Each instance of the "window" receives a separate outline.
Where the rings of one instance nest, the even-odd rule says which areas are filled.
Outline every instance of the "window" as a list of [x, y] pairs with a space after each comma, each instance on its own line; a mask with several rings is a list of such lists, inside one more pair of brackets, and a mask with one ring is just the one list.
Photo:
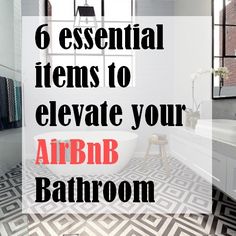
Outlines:
[[[46, 0], [45, 16], [51, 16], [48, 21], [52, 34], [52, 45], [48, 53], [48, 60], [52, 62], [56, 60], [59, 65], [58, 58], [61, 60], [63, 65], [68, 61], [74, 61], [75, 66], [81, 60], [81, 56], [85, 59], [82, 61], [89, 61], [91, 63], [99, 64], [103, 70], [102, 74], [104, 79], [105, 80], [100, 82], [104, 85], [108, 84], [107, 81], [107, 76], [104, 70], [112, 60], [116, 63], [116, 61], [121, 62], [123, 61], [124, 65], [133, 70], [133, 52], [129, 50], [114, 51], [110, 50], [101, 50], [94, 48], [91, 50], [62, 50], [58, 42], [58, 34], [62, 26], [73, 29], [74, 25], [74, 17], [78, 6], [85, 6], [83, 5], [93, 6], [95, 12], [97, 27], [102, 27], [107, 28], [111, 26], [114, 27], [120, 27], [127, 26], [128, 23], [132, 24], [134, 5], [135, 0]], [[90, 27], [89, 23], [94, 24], [89, 19], [86, 23], [86, 27]], [[80, 24], [85, 23], [82, 20]], [[134, 86], [135, 82], [133, 81], [132, 85]], [[69, 59], [70, 56], [73, 60]]]
[[[214, 41], [213, 64], [214, 68], [223, 67], [227, 67], [229, 71], [229, 79], [225, 80], [223, 86], [236, 86], [236, 0], [213, 0], [213, 34], [214, 38], [213, 43]], [[214, 85], [219, 87], [219, 77], [217, 81], [215, 78]]]

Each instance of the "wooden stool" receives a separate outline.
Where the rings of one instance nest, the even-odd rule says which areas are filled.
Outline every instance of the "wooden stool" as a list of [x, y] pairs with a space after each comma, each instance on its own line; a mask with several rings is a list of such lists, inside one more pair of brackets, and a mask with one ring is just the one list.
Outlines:
[[148, 147], [145, 156], [145, 158], [148, 158], [151, 146], [154, 145], [159, 145], [159, 152], [160, 152], [159, 156], [161, 157], [161, 161], [164, 167], [166, 172], [167, 172], [167, 176], [170, 176], [170, 170], [167, 158], [166, 146], [168, 145], [168, 140], [166, 135], [164, 135], [152, 134], [152, 135], [149, 139]]

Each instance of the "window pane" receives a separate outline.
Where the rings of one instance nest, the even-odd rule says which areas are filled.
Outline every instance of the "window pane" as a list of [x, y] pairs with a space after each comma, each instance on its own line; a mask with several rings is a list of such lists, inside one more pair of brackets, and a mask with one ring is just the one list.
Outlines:
[[[214, 69], [218, 69], [218, 68], [223, 66], [223, 59], [221, 58], [215, 58], [214, 61]], [[214, 87], [219, 87], [219, 76], [215, 76], [214, 79]]]
[[236, 86], [236, 58], [225, 58], [224, 61], [224, 66], [228, 68], [229, 72], [229, 73], [228, 80], [227, 78], [224, 82], [224, 86]]
[[51, 12], [52, 20], [73, 20], [74, 18], [74, 1], [72, 0], [49, 0], [51, 7]]
[[235, 24], [236, 26], [236, 1], [234, 0], [226, 0], [226, 24], [233, 24], [233, 25]]
[[[52, 20], [70, 20], [74, 21], [74, 0], [49, 0], [50, 4], [49, 15], [53, 16], [52, 17]], [[101, 0], [87, 0], [87, 4], [94, 7], [96, 18], [99, 22], [101, 19]], [[78, 6], [84, 6], [85, 4], [85, 0], [76, 0], [76, 11]]]
[[87, 1], [87, 5], [90, 6], [94, 7], [95, 14], [96, 18], [97, 21], [101, 21], [101, 0], [76, 0], [76, 9], [79, 6], [84, 6], [86, 3]]
[[105, 69], [106, 67], [105, 76], [105, 84], [108, 88], [109, 82], [109, 71], [107, 68], [113, 63], [115, 63], [115, 76], [116, 74], [115, 81], [115, 85], [118, 86], [117, 77], [117, 72], [120, 67], [125, 66], [130, 70], [131, 75], [129, 87], [131, 87], [135, 86], [134, 65], [133, 57], [127, 56], [106, 56], [105, 59]]
[[221, 26], [215, 26], [214, 29], [214, 56], [222, 56], [222, 49], [223, 51], [222, 42], [222, 35], [223, 27]]
[[214, 69], [216, 69], [223, 66], [223, 59], [221, 58], [214, 58]]
[[105, 21], [130, 21], [131, 19], [131, 0], [105, 0]]
[[214, 24], [222, 24], [223, 7], [223, 0], [214, 0]]
[[225, 31], [226, 37], [226, 55], [235, 56], [236, 56], [236, 26], [227, 26], [226, 29], [226, 33]]
[[66, 67], [66, 66], [70, 65], [74, 66], [75, 65], [74, 62], [74, 57], [72, 56], [68, 56], [64, 55], [66, 56], [51, 56], [50, 59], [52, 67], [52, 69], [55, 69], [55, 67], [60, 66]]
[[[115, 31], [109, 31], [109, 28], [113, 28], [117, 29], [118, 28], [123, 29], [129, 25], [129, 23], [105, 23], [105, 30], [106, 28], [107, 32], [111, 32], [111, 34], [114, 34], [115, 40], [115, 47], [118, 46], [120, 45], [118, 44], [122, 44], [123, 48], [124, 49], [115, 50], [106, 48], [105, 50], [105, 54], [108, 55], [133, 55], [133, 51], [130, 49], [125, 49], [125, 46], [124, 46], [126, 42], [126, 38], [124, 36], [124, 32], [123, 30], [121, 31], [118, 30], [114, 32]], [[118, 35], [122, 35], [122, 41], [117, 40], [118, 36]], [[133, 39], [131, 36], [130, 42], [131, 48], [133, 44]], [[131, 26], [132, 28], [132, 25]]]
[[[49, 51], [50, 53], [59, 54], [74, 54], [76, 51], [76, 54], [86, 54], [84, 55], [91, 54], [102, 55], [102, 50], [98, 49], [95, 45], [92, 49], [86, 50], [84, 46], [80, 49], [74, 50], [73, 44], [75, 43], [77, 46], [77, 43], [73, 35], [74, 23], [72, 22], [51, 22], [50, 25], [50, 35], [51, 41]], [[60, 44], [59, 37], [60, 33], [63, 28], [69, 28], [72, 33], [72, 38], [68, 38], [65, 40], [67, 47], [71, 42], [72, 44], [69, 49], [63, 49]], [[93, 34], [91, 33], [93, 40], [93, 36], [96, 30], [93, 26], [94, 26], [94, 22], [90, 22], [86, 23], [81, 21], [80, 26], [84, 31], [85, 26], [88, 27], [93, 27]], [[83, 45], [87, 43], [87, 39], [85, 38], [83, 33], [80, 35], [83, 42]], [[101, 27], [101, 23], [97, 23], [97, 28]]]
[[99, 87], [104, 87], [104, 66], [103, 57], [101, 56], [76, 56], [75, 64], [78, 66], [83, 67], [81, 66], [86, 66], [88, 70], [88, 83], [93, 82], [93, 80], [90, 73], [90, 68], [94, 66], [98, 67], [98, 71], [95, 73], [98, 75], [99, 79]]
[[[50, 53], [59, 54], [73, 54], [74, 52], [73, 47], [72, 47], [69, 49], [63, 49], [60, 44], [59, 37], [60, 33], [63, 28], [69, 28], [73, 33], [73, 27], [74, 23], [72, 22], [50, 22], [50, 29], [49, 27], [50, 33], [50, 37], [51, 39], [49, 51]], [[74, 41], [69, 39], [68, 38], [67, 42], [71, 41], [72, 42]]]

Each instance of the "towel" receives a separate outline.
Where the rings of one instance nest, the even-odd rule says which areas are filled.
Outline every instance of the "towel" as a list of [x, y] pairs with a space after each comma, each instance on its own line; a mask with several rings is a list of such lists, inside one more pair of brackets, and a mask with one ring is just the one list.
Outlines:
[[0, 76], [0, 130], [14, 128], [18, 128], [22, 126], [22, 102], [21, 83], [17, 81], [3, 77]]
[[15, 81], [15, 106], [16, 104], [15, 111], [16, 121], [18, 121], [22, 119], [22, 110], [21, 112], [22, 107], [21, 92], [21, 85], [19, 81]]
[[7, 87], [6, 78], [0, 76], [0, 130], [7, 128], [8, 118], [8, 108], [7, 91]]
[[13, 82], [14, 86], [14, 107], [15, 105], [14, 110], [15, 112], [14, 117], [14, 121], [19, 121], [19, 107], [18, 107], [20, 100], [19, 102], [18, 88], [19, 84], [18, 86], [18, 81], [14, 80]]
[[14, 87], [14, 83], [12, 79], [7, 79], [7, 91], [8, 107], [8, 114], [9, 122], [14, 122], [15, 120], [15, 100]]

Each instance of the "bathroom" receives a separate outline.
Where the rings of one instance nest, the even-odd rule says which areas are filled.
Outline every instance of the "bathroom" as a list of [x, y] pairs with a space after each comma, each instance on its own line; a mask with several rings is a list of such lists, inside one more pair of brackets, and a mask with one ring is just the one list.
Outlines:
[[[234, 183], [236, 170], [235, 147], [230, 139], [233, 135], [227, 135], [228, 130], [224, 136], [225, 140], [219, 140], [222, 135], [221, 131], [228, 128], [236, 132], [233, 126], [216, 123], [216, 132], [214, 132], [214, 124], [208, 123], [201, 120], [231, 120], [235, 120], [236, 106], [235, 98], [227, 93], [233, 90], [227, 91], [227, 82], [221, 89], [221, 96], [219, 96], [219, 84], [216, 78], [216, 87], [212, 86], [209, 81], [199, 77], [212, 76], [197, 70], [204, 69], [211, 69], [211, 65], [204, 67], [215, 54], [207, 55], [207, 59], [203, 57], [201, 66], [196, 66], [202, 56], [198, 54], [198, 49], [192, 48], [191, 42], [186, 42], [186, 46], [189, 50], [184, 52], [183, 57], [191, 57], [196, 56], [196, 64], [187, 66], [182, 70], [176, 69], [175, 73], [180, 74], [183, 79], [180, 83], [176, 80], [175, 102], [180, 104], [185, 103], [190, 110], [184, 123], [188, 126], [187, 131], [172, 130], [168, 131], [160, 126], [147, 127], [143, 122], [135, 133], [140, 137], [133, 136], [129, 137], [130, 133], [120, 134], [118, 126], [112, 134], [122, 141], [122, 151], [128, 147], [130, 154], [134, 152], [138, 158], [133, 161], [130, 171], [141, 178], [148, 175], [152, 175], [155, 168], [158, 169], [160, 182], [163, 186], [161, 196], [169, 200], [168, 204], [160, 205], [161, 208], [173, 207], [172, 212], [175, 211], [173, 200], [176, 196], [167, 189], [165, 184], [178, 186], [175, 190], [180, 192], [184, 189], [191, 188], [191, 183], [196, 189], [191, 190], [202, 197], [204, 191], [201, 178], [197, 184], [191, 182], [195, 172], [201, 176], [205, 177], [205, 173], [212, 168], [213, 183], [212, 198], [212, 214], [178, 214], [178, 210], [175, 214], [136, 214], [132, 215], [120, 214], [109, 215], [99, 214], [80, 215], [72, 214], [53, 214], [49, 215], [37, 214], [21, 214], [21, 190], [22, 128], [13, 128], [0, 131], [0, 177], [1, 196], [0, 203], [1, 208], [0, 215], [0, 235], [37, 235], [41, 236], [70, 234], [89, 235], [174, 235], [182, 234], [193, 235], [236, 235], [236, 220], [235, 213], [236, 209], [235, 194], [236, 183]], [[5, 33], [0, 35], [0, 41], [2, 46], [0, 50], [0, 76], [20, 81], [26, 75], [22, 73], [21, 50], [21, 16], [33, 16], [42, 14], [45, 8], [43, 1], [31, 0], [14, 1], [2, 0], [0, 10], [0, 24], [4, 26]], [[207, 17], [211, 16], [212, 4], [210, 0], [180, 0], [173, 1], [169, 0], [135, 0], [135, 16], [198, 16]], [[166, 134], [170, 145], [169, 150], [174, 158], [169, 159], [171, 171], [170, 178], [166, 173], [166, 169], [159, 164], [159, 159], [155, 157], [156, 145], [151, 146], [150, 155], [146, 161], [142, 159], [147, 151], [148, 143], [153, 133]], [[119, 93], [112, 92], [105, 95], [110, 96], [114, 93], [114, 97], [110, 104], [120, 101], [124, 108], [125, 117], [131, 117], [132, 113], [128, 112], [126, 100], [142, 102], [141, 96], [145, 97], [148, 90], [133, 92], [131, 87], [125, 92], [121, 91]], [[153, 89], [145, 101], [145, 105], [167, 103], [172, 94], [158, 94], [158, 92], [171, 84], [158, 84], [160, 90]], [[189, 161], [181, 159], [181, 154], [185, 155], [198, 150], [198, 145], [190, 146], [195, 142], [199, 145], [205, 145], [206, 149], [201, 161], [194, 159], [199, 157], [192, 155]], [[194, 131], [203, 136], [209, 134], [208, 125], [212, 125], [214, 142], [204, 143], [205, 139], [196, 139]], [[145, 56], [136, 63], [136, 68], [143, 64], [148, 68], [156, 64]], [[192, 106], [193, 100], [191, 74], [196, 73], [198, 78], [194, 80], [194, 98], [199, 104]], [[92, 98], [87, 97], [84, 101], [80, 99], [80, 103], [93, 103]], [[124, 120], [124, 129], [130, 130], [130, 122]], [[145, 87], [145, 81], [137, 80], [133, 83]], [[122, 175], [130, 177], [123, 172], [115, 177], [125, 179]], [[146, 167], [139, 168], [139, 157]], [[125, 134], [129, 141], [128, 145], [122, 140]], [[35, 137], [40, 134], [36, 129], [31, 136]], [[139, 72], [137, 76], [143, 78], [146, 74]], [[70, 169], [65, 167], [62, 174], [66, 174]], [[95, 135], [99, 140], [104, 137], [97, 133]], [[51, 8], [55, 7], [55, 1], [51, 0]], [[212, 150], [212, 159], [203, 159], [211, 154]], [[60, 104], [70, 103], [68, 98]], [[145, 64], [143, 60], [150, 60], [150, 64]], [[64, 134], [69, 135], [69, 131], [63, 129]], [[105, 100], [99, 98], [97, 103], [101, 103]], [[216, 90], [215, 96], [211, 94], [212, 90]], [[213, 42], [209, 38], [209, 48]], [[134, 148], [134, 140], [139, 144]], [[47, 138], [52, 139], [52, 135], [48, 134]], [[87, 128], [88, 132], [93, 132], [91, 128]], [[102, 87], [100, 92], [106, 94]], [[82, 91], [81, 96], [87, 95]], [[65, 137], [59, 135], [60, 140]], [[44, 173], [50, 177], [49, 172]], [[199, 90], [202, 90], [199, 98]], [[192, 168], [194, 162], [196, 168]], [[34, 142], [31, 151], [34, 149]]]

